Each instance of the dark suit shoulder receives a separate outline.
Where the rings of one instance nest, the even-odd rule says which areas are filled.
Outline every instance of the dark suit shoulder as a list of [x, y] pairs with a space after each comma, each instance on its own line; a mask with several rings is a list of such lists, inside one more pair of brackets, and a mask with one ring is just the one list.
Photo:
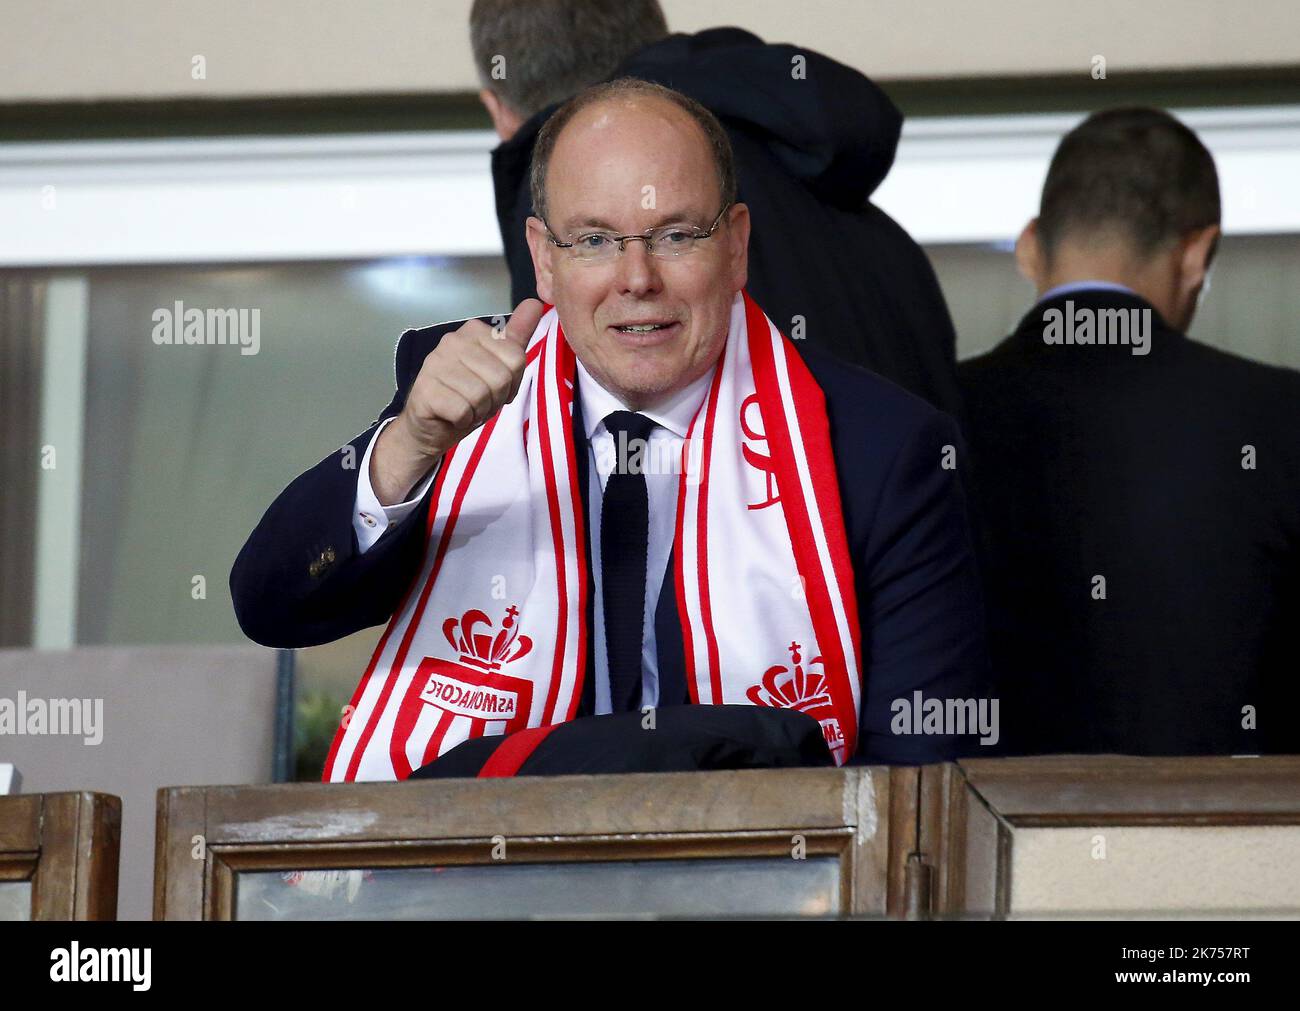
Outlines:
[[1244, 441], [1254, 444], [1266, 443], [1289, 462], [1290, 484], [1293, 490], [1300, 485], [1300, 406], [1300, 371], [1287, 367], [1262, 363], [1189, 339], [1184, 342], [1182, 367], [1174, 370], [1174, 381], [1188, 388], [1183, 400], [1196, 402], [1228, 432], [1236, 433]]
[[1189, 338], [1185, 342], [1184, 355], [1208, 373], [1213, 372], [1216, 383], [1235, 383], [1254, 393], [1273, 393], [1285, 399], [1292, 411], [1300, 409], [1300, 371], [1289, 367], [1261, 362]]
[[[1176, 395], [1183, 399], [1205, 396], [1204, 411], [1242, 410], [1252, 414], [1290, 418], [1300, 413], [1300, 370], [1260, 362], [1194, 339], [1159, 323], [1153, 335], [1153, 353], [1148, 357], [1121, 354], [1115, 361], [1099, 358], [1091, 347], [1082, 350], [1093, 353], [1091, 358], [1082, 360], [1070, 353], [1076, 349], [1049, 347], [1022, 331], [1009, 336], [987, 352], [960, 362], [956, 371], [969, 407], [977, 407], [985, 400], [993, 410], [1009, 409], [1006, 392], [1036, 383], [1048, 372], [1058, 375], [1061, 387], [1092, 395], [1097, 391], [1101, 376], [1111, 374], [1111, 369], [1144, 370], [1152, 379], [1142, 395], [1146, 398]], [[1111, 368], [1098, 371], [1103, 364]]]
[[866, 446], [868, 442], [876, 446], [901, 443], [921, 429], [936, 425], [952, 424], [951, 417], [923, 399], [884, 377], [863, 367], [845, 362], [824, 349], [813, 346], [800, 346], [800, 354], [825, 396], [833, 440], [838, 448], [845, 437], [851, 437]]
[[988, 372], [998, 368], [1003, 358], [1014, 353], [1019, 342], [1015, 334], [1004, 338], [988, 350], [959, 361], [956, 367], [959, 381], [963, 384]]

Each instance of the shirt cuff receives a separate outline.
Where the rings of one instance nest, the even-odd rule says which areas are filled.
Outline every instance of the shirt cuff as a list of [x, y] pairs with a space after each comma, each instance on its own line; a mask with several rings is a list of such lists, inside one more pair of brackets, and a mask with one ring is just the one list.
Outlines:
[[415, 487], [407, 501], [386, 506], [380, 503], [372, 487], [369, 477], [371, 455], [376, 441], [387, 425], [393, 421], [395, 417], [387, 419], [380, 424], [366, 449], [359, 468], [356, 498], [351, 522], [357, 539], [359, 553], [365, 553], [382, 535], [390, 525], [399, 523], [408, 516], [424, 497], [436, 475], [441, 461], [432, 468], [427, 476]]

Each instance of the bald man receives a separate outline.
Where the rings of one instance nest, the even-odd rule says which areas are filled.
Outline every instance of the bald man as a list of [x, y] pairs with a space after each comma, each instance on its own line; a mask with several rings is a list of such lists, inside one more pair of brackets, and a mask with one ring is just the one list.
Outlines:
[[[751, 706], [811, 716], [833, 761], [931, 762], [996, 735], [996, 713], [979, 694], [984, 668], [981, 606], [962, 494], [955, 475], [956, 431], [947, 416], [878, 377], [814, 352], [801, 357], [745, 291], [750, 220], [736, 188], [730, 145], [717, 120], [694, 101], [658, 85], [624, 79], [585, 91], [560, 109], [538, 136], [532, 171], [535, 214], [526, 225], [539, 293], [509, 314], [406, 331], [396, 347], [396, 394], [373, 427], [292, 483], [275, 501], [241, 552], [230, 577], [237, 615], [250, 638], [277, 647], [312, 646], [382, 622], [388, 624], [335, 736], [323, 779], [404, 779], [466, 741], [553, 729], [582, 717], [691, 705]], [[962, 726], [923, 716], [949, 700], [971, 703]]]

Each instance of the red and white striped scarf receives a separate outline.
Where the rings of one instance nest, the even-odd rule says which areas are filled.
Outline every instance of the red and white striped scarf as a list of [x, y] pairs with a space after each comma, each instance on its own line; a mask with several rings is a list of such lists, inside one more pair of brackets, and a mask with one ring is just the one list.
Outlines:
[[[528, 345], [528, 362], [517, 398], [445, 456], [431, 492], [424, 563], [384, 632], [335, 736], [322, 777], [325, 781], [399, 780], [467, 739], [573, 720], [581, 697], [588, 650], [586, 540], [571, 419], [576, 361], [553, 307], [548, 307]], [[675, 542], [675, 588], [683, 635], [688, 689], [692, 703], [742, 703], [798, 709], [818, 719], [835, 761], [840, 765], [856, 751], [860, 697], [860, 642], [856, 598], [822, 393], [793, 346], [743, 291], [733, 303], [729, 335], [709, 390], [683, 444]]]

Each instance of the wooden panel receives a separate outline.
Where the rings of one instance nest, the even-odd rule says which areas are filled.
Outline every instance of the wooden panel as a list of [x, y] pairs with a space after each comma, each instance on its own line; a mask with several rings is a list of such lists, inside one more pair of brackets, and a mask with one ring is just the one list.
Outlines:
[[992, 809], [1011, 824], [1036, 825], [1097, 823], [1099, 816], [1113, 824], [1188, 824], [1192, 823], [1241, 824], [1290, 823], [1300, 816], [1300, 757], [1274, 756], [1255, 758], [1206, 757], [1194, 758], [1147, 758], [1103, 756], [1046, 757], [963, 761], [958, 764], [968, 781]]
[[121, 800], [117, 796], [82, 793], [82, 807], [83, 812], [82, 828], [78, 843], [79, 851], [79, 866], [88, 870], [84, 888], [78, 887], [76, 901], [77, 907], [76, 918], [90, 920], [116, 920], [121, 846]]
[[40, 795], [0, 796], [0, 852], [17, 851], [35, 851], [39, 848], [41, 799]]
[[[913, 769], [852, 767], [843, 769], [748, 770], [731, 772], [339, 784], [287, 784], [245, 787], [176, 788], [159, 792], [154, 917], [170, 919], [227, 919], [233, 914], [236, 876], [240, 871], [419, 866], [489, 862], [493, 837], [508, 837], [512, 862], [704, 858], [737, 855], [789, 856], [799, 834], [807, 856], [834, 854], [841, 859], [841, 913], [899, 916], [904, 897], [900, 863], [911, 844], [915, 823], [917, 772]], [[195, 835], [205, 840], [206, 860], [191, 857]]]
[[116, 918], [121, 812], [120, 799], [110, 795], [83, 792], [41, 795], [40, 855], [33, 882], [33, 918], [65, 920], [111, 920]]
[[75, 913], [75, 889], [78, 872], [79, 847], [76, 842], [79, 832], [78, 822], [80, 813], [76, 794], [42, 795], [42, 850], [33, 883], [33, 919], [72, 920]]
[[[1203, 863], [1210, 868], [1218, 858], [1225, 874], [1232, 865], [1220, 856], [1237, 846], [1244, 853], [1263, 852], [1255, 837], [1300, 824], [1300, 758], [1289, 756], [1258, 757], [1146, 758], [1111, 756], [1053, 756], [1032, 758], [964, 761], [953, 767], [931, 793], [922, 785], [922, 812], [940, 812], [923, 819], [934, 839], [942, 886], [936, 890], [935, 910], [938, 915], [1013, 915], [1013, 869], [1020, 865], [1020, 846], [1028, 845], [1022, 870], [1036, 875], [1022, 887], [1035, 915], [1071, 915], [1070, 909], [1051, 910], [1051, 894], [1073, 895], [1074, 914], [1104, 912], [1111, 907], [1101, 899], [1095, 910], [1079, 897], [1097, 891], [1085, 881], [1100, 865], [1087, 849], [1095, 828], [1120, 826], [1122, 832], [1156, 832], [1144, 847], [1190, 845], [1179, 832], [1239, 833], [1242, 838], [1214, 836]], [[1194, 885], [1185, 895], [1157, 889], [1146, 903], [1150, 908], [1189, 909], [1212, 892]], [[1137, 869], [1130, 836], [1123, 837], [1130, 845], [1111, 854], [1110, 878], [1127, 871], [1150, 883], [1156, 875]], [[1073, 872], [1058, 859], [1057, 833], [1081, 862]], [[1059, 871], [1074, 876], [1056, 887], [1044, 876]], [[1222, 884], [1217, 873], [1209, 874], [1206, 882]], [[1221, 912], [1228, 907], [1216, 898], [1214, 908]], [[1049, 854], [1034, 863], [1034, 854]]]
[[973, 790], [965, 789], [958, 795], [957, 802], [962, 805], [964, 820], [961, 857], [962, 871], [962, 890], [952, 894], [950, 909], [954, 912], [979, 916], [1005, 916], [1009, 903], [1011, 872], [1010, 861], [1011, 829], [995, 815]]
[[14, 851], [12, 852], [0, 852], [0, 881], [27, 881], [34, 876], [39, 860], [39, 853]]
[[924, 895], [914, 901], [910, 919], [945, 914], [955, 900], [951, 896], [960, 896], [963, 868], [960, 862], [950, 859], [949, 853], [963, 839], [964, 823], [952, 800], [955, 767], [949, 765], [922, 767], [918, 798], [918, 818], [916, 855], [913, 859], [913, 877], [925, 873]]
[[[204, 918], [204, 908], [206, 873], [211, 857], [207, 854], [205, 809], [206, 791], [202, 788], [175, 788], [158, 790], [156, 813], [154, 899], [154, 920], [200, 920]], [[196, 845], [202, 857], [195, 857]]]
[[[630, 860], [681, 859], [727, 856], [791, 857], [792, 844], [788, 832], [745, 834], [668, 834], [645, 836], [592, 836], [510, 837], [507, 843], [510, 863]], [[450, 864], [492, 864], [494, 841], [487, 839], [412, 842], [401, 846], [385, 843], [298, 846], [294, 845], [215, 847], [212, 858], [235, 871], [420, 866]], [[851, 829], [810, 831], [803, 834], [807, 856], [850, 855], [857, 836]]]
[[290, 839], [297, 841], [489, 837], [500, 834], [577, 835], [653, 832], [741, 831], [789, 827], [840, 827], [857, 802], [855, 770], [789, 769], [702, 773], [632, 774], [613, 777], [567, 776], [485, 780], [472, 779], [394, 783], [289, 784], [252, 788], [209, 788], [206, 792], [208, 839], [210, 845]]
[[915, 769], [857, 767], [857, 796], [851, 813], [845, 814], [849, 825], [854, 827], [854, 851], [850, 864], [852, 871], [852, 899], [848, 907], [853, 914], [870, 916], [901, 915], [901, 897], [895, 890], [901, 875], [894, 873], [895, 862], [901, 866], [908, 838], [896, 835], [896, 810], [909, 810], [915, 806]]
[[909, 895], [908, 857], [918, 850], [918, 810], [921, 770], [916, 767], [896, 767], [889, 770], [891, 788], [888, 808], [889, 856], [887, 867], [887, 909], [890, 917], [903, 918], [909, 915], [909, 897], [915, 907], [915, 895]]

